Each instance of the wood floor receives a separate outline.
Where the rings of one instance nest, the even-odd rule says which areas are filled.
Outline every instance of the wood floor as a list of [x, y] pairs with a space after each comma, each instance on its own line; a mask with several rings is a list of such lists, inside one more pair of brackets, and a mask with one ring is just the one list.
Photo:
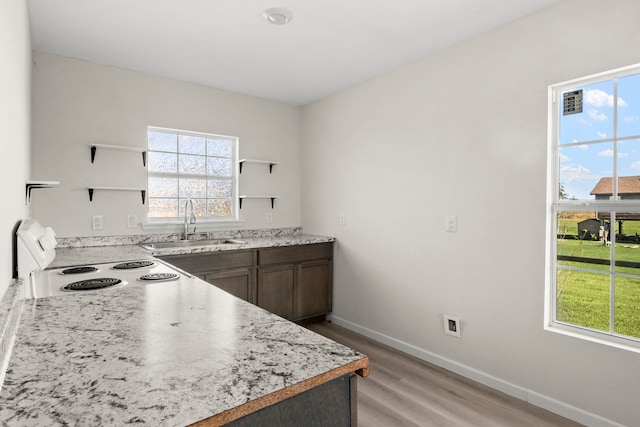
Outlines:
[[389, 347], [327, 321], [305, 325], [310, 329], [367, 355], [370, 362], [370, 375], [366, 378], [358, 378], [358, 426], [363, 427], [421, 426], [518, 427], [549, 427], [554, 426], [575, 427], [579, 424], [438, 367]]

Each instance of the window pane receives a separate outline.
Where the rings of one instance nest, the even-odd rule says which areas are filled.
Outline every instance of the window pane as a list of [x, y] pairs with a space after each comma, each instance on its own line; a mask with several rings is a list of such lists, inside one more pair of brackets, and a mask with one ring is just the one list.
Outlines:
[[205, 155], [205, 137], [200, 137], [185, 135], [179, 135], [179, 153], [194, 154]]
[[608, 274], [601, 274], [579, 271], [558, 269], [556, 287], [556, 320], [562, 322], [603, 331], [609, 331], [610, 317], [610, 279]]
[[227, 139], [217, 139], [207, 138], [207, 154], [210, 156], [225, 157], [232, 158], [232, 141]]
[[557, 260], [558, 265], [608, 271], [610, 267], [610, 248], [606, 246], [604, 238], [608, 226], [607, 222], [592, 212], [559, 212], [558, 217]]
[[615, 333], [632, 337], [640, 338], [640, 279], [627, 277], [616, 277], [615, 288]]
[[[609, 81], [593, 84], [573, 89], [570, 91], [582, 90], [583, 102], [582, 112], [574, 114], [564, 114], [560, 108], [560, 144], [568, 144], [576, 142], [589, 141], [595, 141], [613, 137], [613, 98], [614, 88], [613, 81]], [[563, 103], [563, 96], [559, 101]]]
[[171, 172], [175, 173], [177, 169], [177, 158], [176, 154], [153, 152], [149, 152], [148, 157], [149, 171], [156, 172]]
[[231, 208], [232, 204], [231, 200], [217, 199], [219, 200], [208, 200], [207, 211], [208, 216], [223, 217], [230, 217], [232, 214]]
[[[194, 212], [197, 217], [206, 217], [206, 199], [191, 199], [194, 207]], [[187, 199], [179, 199], [179, 214], [180, 218], [184, 218], [185, 212], [185, 206]]]
[[560, 197], [565, 199], [588, 200], [608, 200], [612, 194], [613, 148], [613, 143], [607, 143], [587, 144], [576, 146], [560, 147], [559, 152], [559, 189]]
[[217, 158], [207, 158], [207, 174], [211, 175], [222, 176], [232, 176], [232, 163], [231, 159]]
[[148, 149], [151, 150], [173, 152], [177, 152], [177, 135], [173, 133], [168, 133], [156, 131], [148, 131]]
[[183, 198], [191, 197], [192, 198], [206, 198], [206, 187], [207, 181], [204, 179], [180, 179], [180, 197]]
[[618, 136], [621, 137], [640, 135], [640, 75], [633, 75], [618, 79], [618, 84]]
[[232, 185], [231, 181], [215, 180], [208, 180], [207, 187], [207, 197], [214, 198], [228, 198], [232, 197]]
[[[613, 225], [613, 231], [615, 234], [615, 245], [614, 249], [615, 253], [616, 267], [614, 271], [633, 274], [640, 274], [640, 213], [633, 213], [615, 212], [615, 221]], [[601, 214], [610, 220], [611, 213]]]
[[148, 184], [149, 182], [149, 197], [178, 197], [178, 178], [149, 177]]
[[205, 156], [185, 155], [179, 155], [179, 165], [178, 172], [185, 174], [196, 174], [205, 175]]
[[[640, 199], [640, 140], [626, 140], [618, 142], [618, 161], [619, 191], [620, 199]], [[630, 188], [628, 184], [633, 184]]]
[[159, 218], [174, 218], [178, 216], [178, 204], [177, 199], [163, 199], [149, 198], [149, 216]]

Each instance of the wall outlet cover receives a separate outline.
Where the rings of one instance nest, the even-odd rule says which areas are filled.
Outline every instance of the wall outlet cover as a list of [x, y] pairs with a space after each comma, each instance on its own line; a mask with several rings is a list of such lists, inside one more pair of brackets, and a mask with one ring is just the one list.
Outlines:
[[448, 335], [454, 336], [461, 339], [461, 334], [460, 321], [458, 317], [450, 315], [444, 314], [443, 315], [444, 333]]

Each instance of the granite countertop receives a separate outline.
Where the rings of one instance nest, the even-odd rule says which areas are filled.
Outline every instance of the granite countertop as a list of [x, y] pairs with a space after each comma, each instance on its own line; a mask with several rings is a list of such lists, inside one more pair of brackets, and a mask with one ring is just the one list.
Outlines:
[[[85, 247], [78, 246], [57, 248], [55, 258], [48, 268], [58, 268], [79, 265], [103, 263], [153, 258], [152, 257], [182, 254], [190, 254], [220, 251], [250, 249], [333, 242], [336, 238], [305, 234], [286, 234], [286, 235], [252, 237], [240, 237], [239, 239], [246, 243], [240, 244], [208, 245], [181, 247], [147, 250], [135, 244], [117, 245], [108, 245]], [[151, 236], [139, 242], [143, 243], [151, 243], [160, 241]], [[99, 244], [101, 241], [92, 241], [91, 244]], [[202, 239], [208, 239], [205, 235]]]
[[212, 425], [221, 424], [283, 399], [284, 390], [301, 392], [347, 373], [359, 372], [367, 375], [368, 357], [230, 295], [199, 279], [194, 278], [173, 282], [123, 287], [117, 292], [59, 296], [25, 301], [21, 321], [0, 395], [0, 424], [8, 426], [43, 425], [185, 425], [212, 417]]

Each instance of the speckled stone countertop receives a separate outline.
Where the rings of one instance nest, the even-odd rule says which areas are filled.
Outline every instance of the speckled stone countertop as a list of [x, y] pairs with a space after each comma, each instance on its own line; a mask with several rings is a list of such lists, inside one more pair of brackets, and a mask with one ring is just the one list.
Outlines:
[[[333, 242], [334, 238], [330, 237], [302, 234], [286, 234], [284, 235], [253, 237], [239, 237], [245, 243], [239, 244], [207, 245], [205, 239], [202, 246], [178, 247], [148, 250], [134, 244], [82, 247], [78, 246], [57, 248], [55, 258], [48, 268], [59, 268], [68, 266], [122, 261], [180, 254], [202, 253], [206, 252], [263, 248], [283, 246], [300, 245]], [[157, 239], [148, 239], [143, 242], [153, 242], [162, 241]], [[92, 239], [91, 244], [97, 244], [96, 239]], [[199, 238], [207, 239], [207, 235]]]
[[369, 360], [363, 355], [232, 296], [196, 278], [174, 282], [143, 284], [121, 288], [118, 292], [58, 296], [25, 301], [19, 329], [0, 395], [0, 424], [7, 426], [98, 425], [118, 425], [135, 424], [180, 426], [207, 419], [218, 425], [283, 399], [285, 390], [300, 392], [345, 374], [359, 371], [366, 376]]

